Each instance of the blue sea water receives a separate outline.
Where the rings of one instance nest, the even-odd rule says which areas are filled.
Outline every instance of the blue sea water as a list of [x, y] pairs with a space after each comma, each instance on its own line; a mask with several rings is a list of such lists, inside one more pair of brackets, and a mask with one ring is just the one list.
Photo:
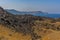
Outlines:
[[60, 14], [31, 14], [37, 16], [41, 16], [53, 18], [60, 18]]

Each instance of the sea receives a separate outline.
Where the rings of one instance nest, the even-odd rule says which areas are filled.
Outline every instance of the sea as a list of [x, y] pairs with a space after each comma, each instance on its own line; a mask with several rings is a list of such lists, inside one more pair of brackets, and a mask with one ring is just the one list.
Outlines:
[[41, 14], [33, 14], [31, 15], [38, 16], [48, 17], [53, 18], [60, 18], [60, 14], [56, 13], [55, 14], [53, 13], [44, 14], [40, 13]]

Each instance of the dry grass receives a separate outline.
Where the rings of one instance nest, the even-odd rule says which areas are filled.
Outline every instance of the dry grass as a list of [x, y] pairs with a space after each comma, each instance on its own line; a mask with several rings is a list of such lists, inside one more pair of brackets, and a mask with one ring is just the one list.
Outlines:
[[[60, 22], [51, 23], [51, 21], [47, 21], [46, 19], [45, 21], [38, 21], [38, 19], [35, 24], [37, 24], [35, 25], [35, 31], [33, 31], [39, 35], [42, 36], [41, 40], [60, 40], [60, 31], [57, 30], [57, 28], [60, 28]], [[46, 24], [47, 24], [47, 27], [49, 27], [49, 29], [44, 28], [46, 27]], [[40, 24], [42, 24], [41, 26]], [[53, 27], [52, 25], [54, 25]], [[54, 28], [52, 29], [52, 28]], [[50, 27], [49, 26], [50, 26]], [[59, 29], [60, 30], [60, 29]]]
[[54, 31], [53, 33], [49, 34], [42, 38], [44, 39], [41, 40], [60, 40], [60, 32], [58, 31]]
[[[37, 34], [37, 36], [41, 36], [37, 39], [36, 40], [60, 40], [60, 31], [54, 30], [50, 29], [52, 28], [48, 29], [45, 28], [46, 24], [47, 24], [48, 27], [53, 24], [57, 27], [60, 27], [60, 22], [52, 23], [49, 21], [36, 21], [35, 24], [37, 25], [33, 26], [34, 30], [33, 32]], [[0, 40], [32, 40], [32, 36], [27, 34], [28, 35], [23, 35], [23, 33], [14, 32], [16, 31], [11, 29], [10, 29], [6, 27], [4, 26], [6, 25], [0, 25]], [[53, 26], [53, 28], [54, 28], [54, 27]], [[55, 38], [56, 39], [54, 39], [54, 38]]]
[[22, 33], [13, 32], [12, 30], [2, 25], [0, 25], [0, 40], [31, 40], [31, 36], [29, 35], [24, 36]]

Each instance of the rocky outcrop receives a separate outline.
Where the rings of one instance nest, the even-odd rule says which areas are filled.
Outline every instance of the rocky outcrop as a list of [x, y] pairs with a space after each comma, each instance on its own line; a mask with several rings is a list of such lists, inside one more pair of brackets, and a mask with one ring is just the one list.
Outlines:
[[39, 17], [31, 15], [14, 15], [6, 11], [1, 7], [0, 8], [0, 24], [6, 25], [8, 28], [13, 29], [17, 32], [23, 33], [24, 35], [29, 34], [31, 34], [32, 38], [32, 40], [38, 39], [36, 38], [39, 37], [38, 35], [33, 32], [34, 30], [33, 26], [35, 21], [38, 20], [42, 21], [43, 20], [45, 19], [43, 17]]
[[14, 15], [6, 11], [2, 8], [0, 6], [0, 24], [2, 24], [6, 25], [10, 28], [12, 28], [13, 27], [15, 31], [20, 32], [24, 32], [26, 34], [27, 33], [31, 33], [32, 31], [32, 26], [35, 19], [33, 16], [23, 15], [22, 16], [18, 15], [20, 16]]

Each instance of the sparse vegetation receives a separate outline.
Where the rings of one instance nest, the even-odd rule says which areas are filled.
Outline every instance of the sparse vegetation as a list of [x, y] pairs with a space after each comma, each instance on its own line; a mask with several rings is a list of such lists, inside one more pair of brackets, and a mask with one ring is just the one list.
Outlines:
[[[47, 35], [56, 31], [60, 31], [60, 20], [59, 22], [60, 19], [55, 19], [44, 17], [35, 16], [31, 15], [14, 15], [8, 12], [7, 12], [2, 8], [1, 12], [2, 10], [2, 14], [0, 11], [0, 40], [42, 40], [43, 37]], [[4, 10], [4, 11], [3, 12], [3, 10]], [[2, 36], [3, 36], [3, 37], [2, 38]]]

